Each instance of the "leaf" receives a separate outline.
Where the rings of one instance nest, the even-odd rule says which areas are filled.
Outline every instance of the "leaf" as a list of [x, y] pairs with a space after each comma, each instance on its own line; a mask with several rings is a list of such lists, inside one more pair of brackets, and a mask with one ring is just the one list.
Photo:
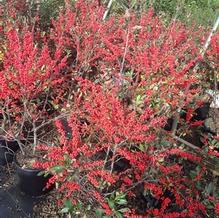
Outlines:
[[209, 204], [205, 206], [207, 207], [205, 208], [209, 209], [213, 209], [215, 207], [213, 205]]
[[61, 212], [62, 213], [68, 213], [69, 212], [69, 208], [66, 207], [62, 209]]
[[70, 210], [72, 208], [72, 204], [70, 200], [71, 199], [67, 199], [64, 203], [64, 206]]
[[126, 194], [118, 192], [116, 192], [116, 196], [115, 200], [118, 201], [116, 200], [124, 199], [126, 196]]
[[197, 173], [194, 171], [190, 171], [190, 173], [189, 173], [191, 178], [194, 179], [196, 177]]
[[126, 199], [120, 199], [118, 202], [119, 205], [123, 205], [127, 204], [127, 203]]
[[113, 209], [114, 209], [115, 204], [114, 203], [112, 200], [108, 199], [108, 203], [110, 208]]
[[70, 155], [66, 155], [65, 153], [64, 158], [64, 163], [67, 165], [71, 164], [71, 160], [69, 156]]
[[95, 218], [103, 218], [104, 210], [102, 209], [97, 209], [95, 212], [97, 217]]
[[64, 166], [60, 166], [58, 165], [51, 168], [52, 171], [55, 171], [55, 173], [60, 173], [64, 170]]
[[143, 152], [144, 152], [145, 148], [144, 144], [140, 144], [139, 146], [139, 150]]
[[219, 198], [219, 192], [218, 192], [213, 195], [217, 198]]
[[45, 173], [45, 171], [41, 171], [36, 175], [39, 176], [43, 176]]
[[169, 146], [170, 144], [171, 143], [167, 141], [163, 141], [160, 143], [164, 146]]
[[137, 95], [136, 99], [136, 103], [137, 105], [141, 104], [141, 95]]
[[91, 205], [89, 204], [86, 209], [89, 210], [91, 210]]
[[123, 217], [122, 212], [121, 214], [118, 210], [117, 212], [115, 212], [116, 217], [122, 218]]
[[197, 181], [196, 184], [197, 189], [201, 190], [202, 189], [201, 184], [201, 182], [199, 181]]
[[45, 172], [44, 177], [48, 177], [46, 176], [50, 175], [50, 172]]
[[209, 183], [205, 188], [205, 190], [208, 195], [212, 193], [214, 188], [213, 182]]
[[124, 213], [130, 210], [127, 208], [123, 208], [118, 210], [118, 211], [122, 213]]

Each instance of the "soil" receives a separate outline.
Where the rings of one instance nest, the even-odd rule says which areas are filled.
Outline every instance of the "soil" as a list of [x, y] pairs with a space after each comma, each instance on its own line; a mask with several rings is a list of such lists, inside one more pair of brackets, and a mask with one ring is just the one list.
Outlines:
[[212, 133], [218, 135], [219, 137], [219, 109], [217, 108], [210, 108], [209, 113], [209, 118], [205, 120], [205, 124], [204, 124], [207, 129], [208, 130]]
[[25, 148], [24, 153], [25, 151], [25, 155], [23, 155], [21, 151], [18, 151], [16, 155], [16, 159], [18, 163], [21, 168], [33, 168], [33, 166], [34, 162], [41, 161], [43, 159], [44, 155], [41, 151], [35, 151], [34, 155], [33, 152], [33, 148]]
[[34, 205], [32, 218], [52, 218], [62, 218], [66, 217], [65, 215], [60, 213], [60, 209], [58, 207], [56, 203], [56, 193], [52, 192], [44, 199], [44, 200], [35, 205]]
[[13, 164], [8, 165], [4, 167], [0, 166], [0, 218], [44, 218], [48, 217], [53, 218], [64, 218], [65, 216], [59, 213], [59, 210], [56, 204], [56, 193], [51, 192], [44, 196], [38, 197], [32, 197], [24, 195], [17, 187], [17, 178], [15, 172], [15, 168]]
[[14, 177], [12, 176], [15, 172], [15, 170], [13, 166], [13, 164], [9, 164], [5, 166], [0, 166], [0, 190], [2, 189], [6, 189], [6, 188], [11, 186], [14, 182]]

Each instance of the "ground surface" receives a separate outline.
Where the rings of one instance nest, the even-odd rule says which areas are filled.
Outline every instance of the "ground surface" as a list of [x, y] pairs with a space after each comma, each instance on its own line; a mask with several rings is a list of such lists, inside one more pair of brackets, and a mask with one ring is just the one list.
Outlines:
[[29, 196], [22, 194], [16, 185], [17, 183], [17, 179], [14, 173], [13, 167], [11, 165], [8, 169], [8, 167], [1, 167], [0, 165], [0, 218], [27, 218], [32, 217], [34, 205], [40, 202], [43, 198], [43, 197], [34, 198]]

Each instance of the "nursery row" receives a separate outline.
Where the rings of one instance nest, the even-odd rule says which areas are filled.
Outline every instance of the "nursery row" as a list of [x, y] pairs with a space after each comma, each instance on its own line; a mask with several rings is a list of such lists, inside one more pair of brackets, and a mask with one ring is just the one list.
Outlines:
[[[210, 31], [200, 27], [188, 27], [176, 20], [168, 25], [150, 9], [140, 15], [131, 9], [120, 15], [109, 14], [109, 10], [97, 1], [80, 0], [67, 2], [59, 9], [59, 13], [45, 29], [41, 25], [41, 17], [34, 13], [27, 15], [17, 7], [16, 1], [11, 1], [1, 6], [0, 31], [0, 165], [7, 165], [12, 161], [16, 169], [19, 190], [26, 195], [35, 196], [47, 195], [53, 189], [58, 218], [67, 215], [71, 217], [174, 217], [216, 217], [219, 212], [218, 178], [219, 174], [219, 112], [218, 97], [219, 37], [218, 32], [212, 32], [209, 45], [208, 38]], [[16, 187], [16, 182], [10, 185]]]

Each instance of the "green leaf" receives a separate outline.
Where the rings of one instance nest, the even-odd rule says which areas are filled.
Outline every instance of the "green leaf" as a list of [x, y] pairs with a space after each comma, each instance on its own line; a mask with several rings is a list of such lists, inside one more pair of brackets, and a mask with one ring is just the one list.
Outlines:
[[70, 210], [73, 206], [70, 200], [71, 199], [67, 199], [66, 201], [65, 199], [64, 206]]
[[201, 182], [199, 181], [197, 181], [196, 184], [197, 189], [201, 190], [202, 189], [201, 184]]
[[71, 160], [69, 156], [70, 155], [66, 155], [65, 153], [64, 158], [64, 163], [67, 165], [71, 164]]
[[191, 178], [194, 179], [196, 177], [197, 173], [194, 171], [190, 171], [190, 173], [189, 173]]
[[46, 176], [50, 175], [50, 172], [45, 172], [44, 177], [48, 177]]
[[122, 218], [123, 216], [123, 214], [118, 211], [116, 212], [115, 213], [116, 217]]
[[170, 144], [171, 143], [167, 141], [163, 141], [160, 143], [164, 146], [169, 146]]
[[55, 173], [60, 173], [66, 168], [63, 166], [55, 166], [50, 169], [53, 171], [55, 171]]
[[130, 210], [127, 208], [123, 208], [118, 210], [118, 211], [122, 213], [124, 213]]
[[116, 192], [116, 196], [115, 199], [116, 201], [122, 199], [124, 199], [126, 196], [126, 194], [118, 192]]
[[208, 209], [213, 209], [214, 207], [215, 206], [211, 204], [207, 204], [206, 207]]
[[86, 209], [89, 210], [91, 210], [91, 205], [89, 204]]
[[68, 213], [69, 212], [69, 208], [66, 207], [62, 209], [61, 212], [62, 213]]
[[37, 176], [41, 176], [45, 174], [45, 171], [40, 171], [37, 175]]
[[96, 218], [103, 218], [104, 210], [102, 209], [98, 209], [94, 212], [96, 213]]
[[139, 95], [137, 95], [136, 100], [136, 105], [140, 105], [142, 102], [142, 97], [139, 93]]
[[127, 203], [126, 199], [120, 199], [118, 202], [119, 205], [123, 205], [127, 204]]
[[139, 150], [143, 152], [144, 152], [145, 148], [144, 144], [140, 144], [139, 146]]
[[113, 209], [114, 209], [115, 204], [114, 203], [112, 200], [108, 199], [108, 203], [110, 208]]
[[217, 198], [219, 198], [219, 192], [217, 192], [213, 195]]
[[205, 188], [205, 190], [208, 195], [212, 193], [213, 192], [214, 186], [212, 182], [208, 184]]

